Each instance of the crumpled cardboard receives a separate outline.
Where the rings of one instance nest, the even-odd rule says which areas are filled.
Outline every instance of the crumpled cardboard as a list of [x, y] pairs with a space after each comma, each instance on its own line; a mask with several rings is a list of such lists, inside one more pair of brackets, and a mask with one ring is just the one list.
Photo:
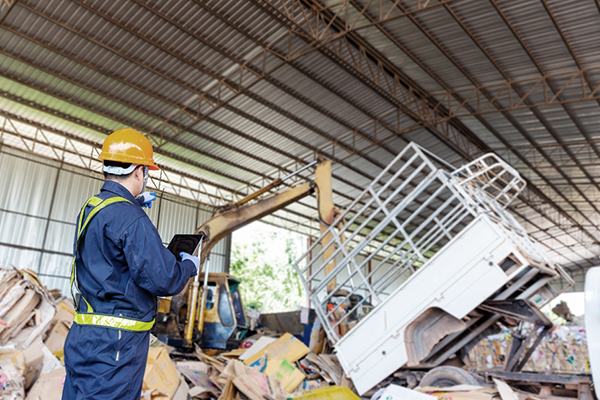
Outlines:
[[61, 400], [66, 376], [66, 371], [64, 367], [61, 367], [39, 378], [28, 394], [26, 400]]
[[324, 354], [320, 355], [317, 355], [313, 353], [307, 353], [305, 360], [312, 364], [317, 369], [319, 374], [326, 380], [334, 383], [339, 386], [346, 386], [342, 384], [344, 377], [343, 371], [339, 363], [334, 355], [328, 355]]
[[24, 398], [25, 392], [25, 380], [24, 376], [25, 370], [25, 361], [21, 352], [14, 350], [0, 350], [0, 395], [2, 399], [11, 400], [20, 400]]
[[28, 389], [35, 381], [40, 374], [42, 369], [43, 359], [43, 352], [39, 344], [40, 343], [34, 343], [22, 352], [25, 360], [26, 367], [24, 376], [25, 378], [25, 388]]
[[268, 357], [272, 359], [278, 358], [293, 363], [306, 355], [309, 351], [308, 347], [306, 346], [299, 340], [287, 332], [274, 342], [270, 344], [258, 351], [252, 356], [246, 359], [244, 363], [249, 366], [256, 362], [268, 352]]
[[288, 394], [284, 389], [280, 380], [274, 377], [265, 375], [253, 369], [248, 367], [238, 360], [232, 360], [229, 364], [232, 368], [230, 369], [232, 373], [233, 383], [238, 390], [252, 400], [264, 400], [265, 396], [278, 400], [282, 400], [286, 399]]
[[5, 344], [9, 339], [17, 334], [34, 315], [34, 311], [41, 299], [41, 297], [35, 290], [27, 288], [19, 299], [0, 320], [0, 340], [2, 344]]
[[7, 272], [3, 268], [4, 274], [0, 281], [0, 346], [12, 346], [20, 351], [29, 347], [34, 341], [39, 339], [46, 331], [55, 314], [56, 305], [52, 297], [33, 272], [14, 268]]
[[180, 377], [178, 372], [170, 358], [166, 349], [160, 347], [156, 348], [152, 347], [149, 350], [146, 368], [143, 383], [143, 391], [154, 390], [158, 391], [160, 394], [156, 396], [152, 396], [152, 400], [164, 400], [171, 399], [179, 387], [180, 381]]
[[68, 333], [73, 323], [73, 314], [60, 307], [56, 309], [56, 313], [52, 321], [44, 343], [49, 350], [54, 354], [61, 352], [64, 348], [64, 344]]
[[253, 355], [244, 361], [245, 364], [257, 369], [266, 375], [276, 377], [282, 381], [284, 388], [287, 392], [293, 392], [296, 388], [305, 378], [304, 374], [295, 367], [292, 363], [305, 356], [310, 350], [299, 340], [290, 334], [286, 333], [272, 343], [260, 349]]
[[[523, 371], [561, 373], [573, 373], [584, 374], [590, 371], [586, 332], [584, 327], [571, 325], [569, 326], [557, 326], [543, 338], [524, 367]], [[510, 339], [511, 331], [505, 330], [504, 332], [490, 336], [482, 340], [468, 352], [469, 367], [479, 370], [502, 368]], [[525, 334], [529, 333], [526, 329]]]
[[191, 397], [198, 396], [202, 394], [213, 394], [217, 398], [221, 390], [210, 380], [209, 368], [206, 363], [198, 361], [180, 361], [176, 363], [176, 368], [179, 372], [190, 380], [194, 385], [194, 387], [188, 391]]
[[1, 293], [2, 299], [0, 302], [0, 317], [2, 317], [8, 313], [18, 301], [22, 298], [25, 293], [25, 282], [21, 281], [14, 280], [13, 284], [9, 288], [9, 283], [7, 282], [5, 290]]

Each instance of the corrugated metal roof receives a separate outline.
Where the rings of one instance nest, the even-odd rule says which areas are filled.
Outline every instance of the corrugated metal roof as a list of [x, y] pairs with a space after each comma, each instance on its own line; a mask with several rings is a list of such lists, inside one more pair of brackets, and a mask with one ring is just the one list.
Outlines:
[[[442, 4], [417, 0], [385, 1], [352, 0], [347, 13], [339, 13], [327, 32], [342, 38], [309, 51], [286, 60], [310, 44], [316, 25], [312, 18], [312, 32], [304, 19], [335, 0], [240, 1], [236, 0], [166, 0], [148, 3], [143, 0], [108, 2], [96, 0], [19, 0], [0, 26], [0, 116], [17, 122], [22, 138], [8, 128], [2, 143], [54, 158], [59, 147], [66, 162], [80, 163], [80, 155], [93, 155], [107, 133], [126, 124], [151, 134], [157, 145], [156, 158], [168, 171], [173, 189], [205, 200], [224, 202], [248, 192], [313, 160], [318, 152], [333, 161], [334, 199], [339, 208], [345, 206], [411, 140], [453, 163], [462, 164], [477, 151], [496, 151], [530, 180], [535, 200], [524, 198], [514, 209], [529, 231], [562, 262], [571, 267], [592, 265], [600, 252], [599, 212], [600, 134], [597, 128], [600, 100], [587, 98], [600, 82], [600, 11], [595, 1], [530, 0], [515, 2], [504, 0], [455, 0]], [[316, 206], [310, 198], [267, 217], [266, 221], [314, 235], [318, 230]], [[368, 8], [355, 23], [360, 29], [342, 33], [348, 14], [352, 23], [366, 4]], [[460, 117], [448, 118], [448, 110], [461, 106]], [[42, 128], [55, 149], [35, 134]], [[321, 15], [327, 22], [338, 9], [338, 5]], [[374, 25], [383, 15], [396, 18]], [[504, 85], [508, 80], [517, 82], [508, 90]], [[596, 68], [578, 75], [579, 68]]]

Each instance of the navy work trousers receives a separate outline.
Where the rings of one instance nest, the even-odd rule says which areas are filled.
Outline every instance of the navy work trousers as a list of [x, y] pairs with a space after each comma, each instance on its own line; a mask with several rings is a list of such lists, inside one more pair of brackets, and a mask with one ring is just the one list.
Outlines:
[[63, 391], [62, 400], [74, 400], [93, 399], [97, 400], [120, 399], [124, 400], [131, 399], [139, 400], [141, 393], [149, 346], [149, 332], [134, 332], [94, 326], [73, 325], [66, 339], [64, 350], [66, 370], [66, 378]]

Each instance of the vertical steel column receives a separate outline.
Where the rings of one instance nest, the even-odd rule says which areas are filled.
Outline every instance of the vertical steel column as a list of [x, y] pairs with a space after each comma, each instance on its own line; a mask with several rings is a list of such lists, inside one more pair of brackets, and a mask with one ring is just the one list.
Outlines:
[[55, 201], [56, 194], [61, 171], [63, 166], [63, 162], [62, 161], [57, 170], [54, 186], [51, 199], [48, 215], [46, 219], [46, 225], [42, 244], [40, 257], [37, 268], [37, 272], [39, 275], [41, 268], [42, 260], [45, 253], [45, 248], [49, 227], [51, 217]]

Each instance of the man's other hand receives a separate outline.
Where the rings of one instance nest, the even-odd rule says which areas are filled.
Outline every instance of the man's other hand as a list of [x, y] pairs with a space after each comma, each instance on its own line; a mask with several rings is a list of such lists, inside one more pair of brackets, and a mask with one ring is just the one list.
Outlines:
[[138, 196], [138, 200], [140, 203], [141, 207], [146, 207], [150, 208], [152, 207], [152, 203], [156, 198], [157, 197], [155, 192], [143, 192]]
[[197, 257], [188, 253], [184, 252], [180, 252], [180, 254], [179, 254], [182, 260], [182, 261], [189, 260], [193, 262], [196, 268], [197, 274], [199, 273], [200, 259]]

